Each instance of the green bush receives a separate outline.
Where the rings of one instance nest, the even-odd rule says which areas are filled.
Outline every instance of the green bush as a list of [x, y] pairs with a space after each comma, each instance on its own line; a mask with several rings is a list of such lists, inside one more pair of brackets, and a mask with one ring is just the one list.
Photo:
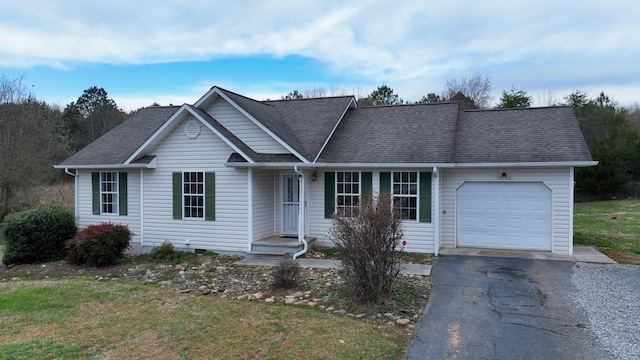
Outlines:
[[162, 244], [154, 247], [151, 251], [150, 256], [152, 260], [159, 262], [166, 261], [170, 261], [175, 263], [179, 263], [183, 260], [184, 252], [175, 249], [174, 245], [170, 241], [166, 241]]
[[74, 236], [77, 230], [74, 214], [70, 210], [59, 205], [47, 205], [29, 210], [8, 215], [4, 219], [4, 225], [2, 229], [5, 245], [5, 251], [1, 261], [6, 265], [12, 265], [60, 260], [64, 258], [66, 254], [65, 243]]
[[80, 230], [75, 237], [67, 242], [68, 253], [66, 260], [73, 264], [100, 267], [113, 265], [119, 260], [124, 257], [124, 253], [130, 246], [130, 240], [134, 234], [130, 231], [126, 225], [109, 223], [103, 223], [95, 225], [90, 225]]

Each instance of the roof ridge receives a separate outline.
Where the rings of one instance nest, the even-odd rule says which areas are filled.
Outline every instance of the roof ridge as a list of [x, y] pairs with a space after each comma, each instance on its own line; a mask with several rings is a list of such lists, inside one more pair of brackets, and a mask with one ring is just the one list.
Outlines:
[[456, 101], [442, 101], [444, 102], [422, 103], [416, 103], [387, 105], [374, 105], [358, 106], [359, 109], [382, 108], [399, 107], [426, 106], [431, 106], [446, 105], [457, 104], [460, 102]]
[[342, 95], [340, 96], [331, 96], [315, 97], [307, 98], [287, 99], [266, 100], [260, 101], [258, 102], [277, 102], [294, 101], [298, 101], [317, 100], [332, 99], [349, 98], [353, 98], [356, 96], [354, 95]]
[[263, 105], [271, 106], [273, 106], [269, 104], [265, 104], [264, 101], [260, 101], [232, 91], [228, 90], [218, 86], [214, 86], [217, 88], [222, 91], [226, 93], [229, 93], [240, 97]]
[[498, 111], [502, 111], [525, 110], [533, 110], [548, 109], [552, 109], [573, 108], [569, 105], [556, 105], [552, 106], [545, 106], [525, 107], [503, 108], [498, 108], [476, 109], [469, 109], [461, 110], [464, 112], [481, 112]]

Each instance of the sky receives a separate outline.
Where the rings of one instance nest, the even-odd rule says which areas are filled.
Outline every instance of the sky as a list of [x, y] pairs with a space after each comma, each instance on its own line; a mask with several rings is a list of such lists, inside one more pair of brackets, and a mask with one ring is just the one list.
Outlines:
[[194, 103], [214, 85], [258, 100], [277, 99], [294, 90], [325, 89], [327, 94], [365, 96], [384, 83], [406, 101], [416, 101], [428, 93], [440, 94], [450, 79], [461, 80], [479, 74], [489, 76], [492, 84], [492, 104], [497, 103], [503, 90], [525, 90], [539, 107], [546, 105], [549, 98], [559, 101], [573, 91], [580, 90], [593, 97], [603, 91], [623, 107], [640, 103], [640, 2], [636, 0], [523, 0], [450, 0], [441, 2], [418, 0], [381, 1], [377, 0], [340, 1], [268, 0], [221, 1], [71, 0], [0, 0], [0, 76], [10, 79], [21, 78], [38, 99], [64, 107], [92, 86], [103, 87], [123, 110], [130, 111], [156, 102], [162, 105]]

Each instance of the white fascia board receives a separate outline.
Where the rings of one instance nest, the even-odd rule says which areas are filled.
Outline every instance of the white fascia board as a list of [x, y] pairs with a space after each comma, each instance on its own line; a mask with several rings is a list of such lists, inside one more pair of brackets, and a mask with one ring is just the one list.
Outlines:
[[144, 142], [130, 157], [126, 159], [124, 163], [128, 164], [135, 159], [145, 150], [150, 147], [150, 145], [154, 144], [157, 139], [159, 139], [160, 135], [164, 133], [166, 129], [171, 128], [176, 119], [180, 117], [188, 106], [187, 104], [183, 104], [169, 119]]
[[476, 168], [499, 167], [581, 167], [596, 166], [598, 163], [598, 161], [576, 161], [572, 162], [568, 162], [515, 162], [493, 163], [459, 163], [453, 164], [452, 163], [453, 167], [462, 168]]
[[187, 111], [191, 114], [197, 119], [206, 127], [215, 134], [229, 146], [233, 149], [238, 153], [250, 163], [256, 163], [242, 151], [232, 142], [224, 136], [190, 107], [187, 107]]
[[224, 93], [220, 91], [216, 88], [211, 91], [215, 92], [224, 99], [236, 109], [240, 112], [262, 130], [270, 136], [289, 151], [297, 157], [302, 160], [303, 163], [309, 163], [309, 161], [303, 156], [294, 149], [287, 143], [281, 139], [271, 131], [263, 124], [252, 116], [246, 111], [228, 97]]
[[357, 103], [353, 97], [352, 99], [344, 110], [342, 114], [335, 125], [327, 138], [323, 144], [320, 150], [316, 156], [313, 161], [315, 163], [318, 159], [327, 145], [330, 140], [347, 112], [353, 103], [357, 108]]
[[236, 167], [240, 168], [255, 167], [280, 168], [290, 168], [294, 166], [307, 169], [328, 168], [409, 168], [421, 168], [446, 167], [453, 167], [452, 164], [415, 163], [304, 163], [282, 162], [264, 162], [251, 164], [242, 162], [228, 162], [223, 165], [230, 167]]
[[253, 167], [282, 168], [289, 168], [295, 166], [312, 169], [319, 168], [388, 168], [395, 169], [418, 168], [431, 168], [435, 167], [442, 168], [480, 168], [529, 167], [579, 167], [594, 166], [599, 163], [596, 161], [585, 161], [581, 162], [539, 162], [507, 163], [306, 163], [284, 162], [266, 162], [255, 163], [233, 162], [228, 162], [224, 164], [225, 166], [242, 168]]
[[117, 169], [156, 169], [156, 162], [152, 161], [151, 163], [147, 164], [106, 164], [84, 165], [54, 165], [53, 167], [56, 169]]
[[213, 94], [217, 92], [219, 95], [219, 91], [216, 91], [218, 87], [214, 86], [193, 105], [197, 107], [198, 107], [201, 105], [210, 98]]

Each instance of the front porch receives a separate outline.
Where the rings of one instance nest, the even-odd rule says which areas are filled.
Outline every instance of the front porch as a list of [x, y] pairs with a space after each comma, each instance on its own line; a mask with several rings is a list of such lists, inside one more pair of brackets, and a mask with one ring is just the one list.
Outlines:
[[[251, 245], [251, 250], [247, 254], [246, 258], [260, 258], [283, 259], [291, 258], [293, 254], [297, 253], [303, 249], [303, 244], [299, 242], [297, 238], [289, 236], [273, 235], [259, 240], [253, 241]], [[316, 239], [315, 237], [305, 236], [305, 240], [308, 245], [308, 250], [312, 250]]]

